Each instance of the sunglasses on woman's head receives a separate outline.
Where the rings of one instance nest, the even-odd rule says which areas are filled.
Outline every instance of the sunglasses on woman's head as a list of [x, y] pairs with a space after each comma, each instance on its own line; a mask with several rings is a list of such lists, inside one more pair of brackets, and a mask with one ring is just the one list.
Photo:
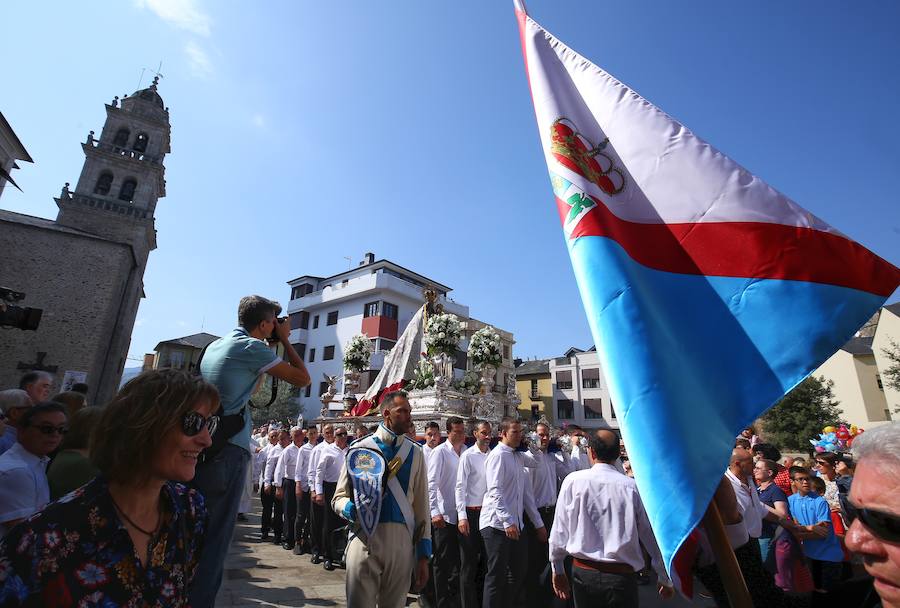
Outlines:
[[858, 518], [863, 525], [875, 536], [884, 541], [894, 543], [900, 543], [900, 516], [880, 511], [857, 507], [848, 499], [842, 503], [845, 508], [845, 515], [849, 524]]
[[208, 429], [209, 435], [213, 437], [220, 417], [214, 415], [206, 418], [195, 411], [191, 411], [184, 415], [182, 422], [182, 429], [185, 435], [191, 437], [200, 433], [205, 426]]

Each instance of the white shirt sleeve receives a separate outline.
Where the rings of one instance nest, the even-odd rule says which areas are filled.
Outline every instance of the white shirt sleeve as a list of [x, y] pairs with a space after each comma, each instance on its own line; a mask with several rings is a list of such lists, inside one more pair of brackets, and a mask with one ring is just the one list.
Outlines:
[[442, 515], [439, 507], [438, 500], [439, 483], [443, 472], [443, 455], [445, 450], [439, 447], [435, 449], [427, 460], [427, 471], [429, 498], [429, 504], [431, 517]]
[[518, 481], [509, 474], [517, 471], [518, 467], [516, 462], [506, 463], [508, 454], [498, 454], [498, 457], [488, 461], [486, 468], [487, 489], [497, 497], [496, 504], [496, 514], [505, 529], [517, 524], [518, 518], [512, 511], [508, 502], [512, 485]]
[[639, 540], [651, 558], [651, 564], [658, 576], [660, 583], [666, 586], [672, 586], [672, 582], [666, 571], [660, 551], [646, 512], [639, 495], [635, 491], [635, 499], [637, 503], [635, 507]]
[[535, 504], [533, 488], [530, 475], [523, 469], [520, 473], [523, 478], [523, 506], [525, 512], [531, 520], [535, 529], [543, 528], [544, 524], [539, 512]]
[[287, 450], [283, 450], [279, 456], [276, 462], [273, 475], [273, 485], [276, 487], [280, 487], [282, 485], [282, 481], [285, 475], [285, 455], [287, 452]]
[[316, 467], [314, 485], [316, 494], [324, 494], [323, 485], [325, 472], [330, 454], [322, 454], [320, 457]]
[[566, 547], [566, 540], [571, 536], [570, 511], [573, 507], [571, 492], [571, 479], [564, 479], [560, 490], [549, 540], [549, 557], [553, 573], [564, 573], [564, 563], [567, 556]]
[[458, 521], [467, 520], [466, 503], [466, 491], [467, 471], [469, 459], [464, 451], [460, 458], [457, 474], [455, 489], [455, 499], [457, 510]]

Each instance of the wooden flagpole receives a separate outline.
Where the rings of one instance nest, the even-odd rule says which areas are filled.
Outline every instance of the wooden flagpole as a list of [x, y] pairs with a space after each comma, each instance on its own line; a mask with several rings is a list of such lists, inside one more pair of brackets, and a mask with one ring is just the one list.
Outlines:
[[709, 540], [730, 604], [732, 608], [753, 608], [751, 598], [734, 552], [727, 537], [720, 511], [714, 497], [710, 502], [702, 523], [707, 532]]

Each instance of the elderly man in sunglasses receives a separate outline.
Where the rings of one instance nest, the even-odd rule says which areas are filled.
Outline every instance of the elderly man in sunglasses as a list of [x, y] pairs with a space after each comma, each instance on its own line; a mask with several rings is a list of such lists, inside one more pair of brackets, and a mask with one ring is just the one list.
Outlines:
[[16, 444], [0, 456], [0, 536], [4, 536], [13, 526], [42, 509], [49, 502], [50, 496], [47, 478], [45, 473], [49, 454], [56, 450], [67, 430], [66, 408], [62, 405], [50, 401], [27, 409], [19, 421], [20, 425]]

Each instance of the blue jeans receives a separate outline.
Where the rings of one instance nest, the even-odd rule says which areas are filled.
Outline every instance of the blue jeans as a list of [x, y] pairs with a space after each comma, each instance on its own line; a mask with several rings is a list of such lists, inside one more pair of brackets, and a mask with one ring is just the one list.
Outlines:
[[233, 535], [240, 502], [246, 478], [246, 468], [249, 464], [250, 454], [246, 449], [229, 443], [210, 461], [198, 466], [192, 486], [204, 496], [209, 516], [207, 531], [198, 566], [189, 592], [191, 608], [212, 608], [223, 577], [224, 563]]

